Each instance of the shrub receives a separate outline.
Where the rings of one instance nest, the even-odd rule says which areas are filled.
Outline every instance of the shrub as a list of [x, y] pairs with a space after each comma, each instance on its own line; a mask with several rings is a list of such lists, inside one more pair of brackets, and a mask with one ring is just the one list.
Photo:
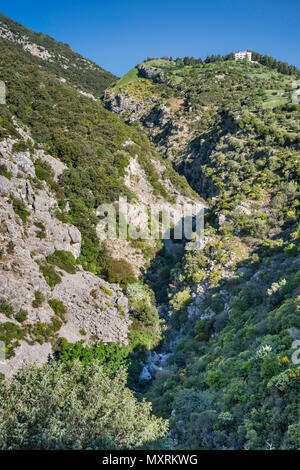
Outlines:
[[36, 236], [41, 239], [47, 238], [46, 237], [46, 229], [43, 223], [41, 222], [35, 222], [34, 224], [37, 228], [41, 229], [40, 230], [36, 232]]
[[132, 283], [127, 286], [126, 292], [129, 298], [136, 300], [137, 302], [142, 301], [146, 298], [147, 298], [147, 293], [144, 286], [142, 284], [136, 283]]
[[11, 171], [7, 171], [7, 169], [5, 165], [1, 164], [0, 165], [0, 175], [5, 177], [10, 180], [12, 178], [13, 174]]
[[13, 308], [9, 301], [10, 300], [6, 300], [3, 298], [1, 299], [0, 300], [0, 312], [6, 315], [8, 318], [11, 317], [14, 312]]
[[132, 316], [133, 320], [130, 329], [130, 344], [132, 349], [152, 349], [157, 346], [161, 338], [161, 331], [160, 324], [161, 322], [159, 318], [157, 309], [155, 305], [151, 303], [151, 299], [146, 296], [144, 300], [134, 301], [132, 299]]
[[188, 306], [191, 301], [190, 290], [191, 289], [187, 288], [185, 290], [177, 292], [173, 297], [171, 301], [170, 302], [174, 310], [177, 311], [184, 309]]
[[300, 270], [298, 270], [295, 275], [293, 281], [294, 285], [297, 287], [299, 287], [300, 285]]
[[5, 344], [5, 349], [6, 359], [9, 359], [15, 355], [14, 350], [19, 344], [17, 340], [20, 340], [24, 338], [24, 333], [22, 329], [17, 325], [13, 323], [9, 322], [4, 323], [0, 324], [0, 341], [3, 341]]
[[19, 199], [14, 197], [14, 196], [9, 197], [11, 198], [13, 206], [14, 212], [20, 217], [24, 224], [25, 222], [26, 224], [27, 219], [30, 214], [30, 213], [26, 208], [25, 204]]
[[296, 256], [298, 249], [297, 251], [297, 246], [293, 243], [289, 244], [286, 248], [285, 246], [284, 252], [287, 257], [292, 256]]
[[15, 314], [15, 318], [18, 322], [22, 323], [27, 320], [28, 316], [28, 312], [25, 310], [21, 310]]
[[51, 334], [59, 331], [62, 325], [62, 322], [60, 318], [56, 315], [54, 315], [51, 320], [50, 324], [48, 326], [46, 333], [47, 335], [47, 332], [50, 336]]
[[300, 300], [299, 295], [298, 297], [285, 300], [278, 308], [268, 314], [268, 326], [271, 333], [277, 333], [284, 329], [293, 327], [300, 328], [300, 315], [299, 317], [300, 309]]
[[41, 292], [39, 291], [35, 291], [34, 294], [34, 299], [32, 303], [32, 305], [34, 308], [38, 308], [39, 307], [43, 304], [44, 300], [44, 298]]
[[57, 284], [61, 283], [61, 277], [56, 271], [54, 267], [50, 264], [41, 264], [40, 266], [40, 270], [42, 273], [46, 281], [51, 288], [54, 288]]
[[198, 321], [195, 326], [194, 331], [196, 340], [199, 341], [207, 341], [209, 338], [209, 323], [205, 320], [198, 320]]
[[22, 140], [20, 140], [20, 141], [13, 144], [12, 149], [13, 152], [24, 152], [28, 150], [26, 143]]
[[64, 250], [55, 250], [53, 254], [48, 256], [47, 259], [48, 263], [53, 264], [71, 274], [77, 273], [76, 272], [76, 261], [72, 253]]
[[125, 285], [129, 283], [135, 282], [137, 281], [132, 267], [126, 260], [122, 259], [109, 259], [107, 266], [107, 276], [108, 282], [121, 284]]
[[90, 347], [84, 345], [84, 341], [83, 340], [68, 344], [61, 348], [57, 355], [57, 359], [66, 364], [73, 362], [75, 360], [79, 360], [85, 366], [96, 360], [99, 365], [103, 366], [103, 369], [106, 373], [117, 372], [121, 366], [126, 364], [125, 359], [127, 358], [129, 350], [124, 346], [120, 346], [117, 344], [112, 342], [104, 344], [102, 340]]
[[242, 293], [243, 299], [246, 303], [248, 307], [250, 306], [254, 306], [259, 305], [263, 303], [264, 296], [264, 292], [262, 288], [254, 283], [250, 283], [243, 289]]
[[268, 382], [273, 376], [277, 375], [280, 371], [280, 369], [277, 356], [275, 354], [271, 353], [266, 355], [265, 354], [261, 367], [261, 375], [264, 380]]
[[225, 312], [217, 315], [214, 320], [214, 329], [217, 333], [223, 330], [228, 322], [229, 322], [229, 318], [228, 313], [226, 313]]
[[55, 299], [50, 299], [49, 298], [48, 303], [53, 310], [55, 314], [63, 319], [64, 319], [64, 316], [67, 311], [67, 310], [65, 306], [62, 301], [58, 300], [54, 298]]
[[233, 300], [231, 305], [232, 307], [232, 315], [239, 315], [244, 312], [249, 308], [249, 306], [246, 299], [241, 299], [237, 298]]
[[44, 160], [40, 158], [38, 158], [34, 164], [35, 168], [36, 176], [38, 179], [43, 180], [49, 183], [54, 177], [54, 173], [52, 168], [50, 164]]
[[17, 325], [13, 323], [9, 322], [5, 322], [0, 325], [0, 339], [6, 343], [10, 343], [13, 339], [23, 339], [24, 335], [24, 333], [22, 329]]
[[267, 240], [262, 244], [262, 248], [265, 252], [270, 253], [278, 252], [282, 249], [283, 245], [283, 240], [281, 239], [277, 240]]
[[211, 304], [212, 308], [215, 313], [221, 313], [224, 307], [224, 301], [220, 295], [218, 294], [214, 294], [211, 299]]
[[207, 384], [212, 387], [214, 386], [218, 386], [221, 382], [222, 378], [222, 374], [220, 370], [218, 369], [213, 371], [208, 371], [207, 376]]
[[293, 424], [288, 427], [288, 430], [286, 434], [286, 444], [288, 449], [299, 449], [300, 447], [300, 425], [298, 422], [297, 424]]
[[204, 278], [206, 274], [204, 270], [199, 270], [193, 273], [192, 272], [191, 279], [192, 283], [200, 283]]
[[290, 286], [289, 287], [289, 283], [287, 283], [285, 278], [283, 278], [276, 282], [272, 283], [271, 288], [267, 289], [267, 293], [269, 297], [269, 302], [274, 306], [278, 304], [284, 299], [284, 297], [288, 291]]

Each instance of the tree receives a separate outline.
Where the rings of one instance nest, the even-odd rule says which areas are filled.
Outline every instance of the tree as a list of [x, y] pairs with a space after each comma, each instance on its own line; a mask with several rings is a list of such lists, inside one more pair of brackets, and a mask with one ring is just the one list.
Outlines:
[[130, 389], [125, 386], [127, 377], [125, 369], [120, 369], [117, 376], [111, 377], [95, 362], [84, 366], [77, 360], [67, 365], [53, 361], [40, 368], [35, 365], [25, 366], [15, 375], [10, 383], [2, 382], [0, 386], [0, 449], [117, 449], [148, 448], [156, 440], [164, 437], [167, 431], [167, 421], [151, 415], [151, 404], [144, 401], [138, 402]]
[[261, 375], [264, 380], [269, 381], [273, 376], [279, 374], [280, 370], [277, 357], [275, 354], [269, 354], [264, 357], [264, 359], [261, 368]]

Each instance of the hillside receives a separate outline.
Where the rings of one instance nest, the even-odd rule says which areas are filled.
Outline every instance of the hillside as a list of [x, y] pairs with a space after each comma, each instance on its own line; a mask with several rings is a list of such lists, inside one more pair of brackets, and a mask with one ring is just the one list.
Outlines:
[[168, 298], [168, 329], [158, 354], [172, 355], [168, 365], [154, 370], [155, 379], [147, 389], [146, 395], [153, 403], [155, 412], [170, 419], [171, 435], [177, 447], [187, 449], [268, 449], [299, 448], [299, 365], [292, 361], [294, 341], [300, 338], [299, 307], [299, 192], [299, 128], [300, 106], [291, 102], [300, 83], [297, 75], [283, 74], [265, 65], [241, 61], [235, 62], [230, 59], [191, 65], [167, 59], [151, 60], [139, 65], [104, 94], [106, 107], [124, 118], [128, 123], [140, 123], [164, 158], [168, 159], [179, 172], [185, 175], [192, 188], [204, 197], [209, 207], [206, 216], [205, 235], [206, 243], [203, 250], [186, 253], [181, 261], [170, 272], [169, 284], [165, 294]]
[[[185, 181], [177, 176], [170, 166], [161, 166], [161, 172], [166, 172], [165, 180], [157, 172], [155, 164], [161, 165], [159, 158], [144, 135], [130, 128], [103, 108], [102, 104], [84, 96], [32, 62], [26, 53], [6, 40], [0, 40], [2, 78], [6, 85], [6, 105], [1, 105], [1, 162], [2, 236], [1, 263], [5, 272], [1, 277], [1, 339], [7, 343], [7, 353], [9, 360], [1, 370], [12, 373], [26, 355], [43, 360], [59, 346], [61, 337], [73, 342], [83, 338], [128, 343], [128, 326], [133, 323], [130, 334], [137, 337], [132, 343], [145, 343], [149, 347], [160, 338], [160, 327], [156, 309], [148, 295], [141, 303], [132, 301], [129, 310], [125, 287], [128, 283], [138, 282], [141, 272], [156, 249], [155, 243], [145, 241], [134, 245], [130, 240], [123, 240], [120, 247], [105, 241], [100, 244], [96, 234], [96, 227], [99, 221], [95, 211], [99, 204], [117, 201], [119, 195], [124, 194], [131, 200], [143, 202], [144, 196], [150, 202], [159, 201], [163, 205], [170, 204], [175, 196], [181, 194], [183, 198], [195, 197]], [[149, 323], [138, 319], [144, 309], [149, 309]], [[142, 178], [144, 185], [140, 190], [136, 182], [137, 177]], [[121, 283], [125, 296], [118, 285], [113, 283]], [[139, 310], [135, 318], [134, 309]]]
[[[293, 357], [300, 338], [299, 293], [300, 270], [299, 247], [299, 73], [295, 68], [257, 54], [253, 63], [212, 56], [205, 61], [192, 59], [150, 59], [135, 67], [117, 81], [103, 69], [73, 52], [68, 46], [0, 16], [0, 78], [6, 85], [6, 104], [0, 105], [0, 337], [7, 360], [0, 362], [0, 449], [300, 449], [299, 399], [300, 367]], [[175, 205], [194, 204], [205, 209], [205, 232], [197, 250], [189, 250], [185, 240], [175, 240], [174, 229], [184, 221], [180, 216], [172, 222], [171, 239], [135, 238], [132, 227], [138, 222], [138, 232], [150, 228], [138, 211], [157, 206], [166, 213]], [[127, 236], [107, 239], [99, 237], [99, 205], [110, 204], [116, 211], [118, 228], [125, 216], [118, 206], [119, 196], [126, 196], [131, 208], [126, 222]]]
[[[153, 292], [145, 282], [143, 275], [158, 251], [164, 251], [161, 240], [99, 240], [96, 231], [99, 221], [96, 212], [100, 204], [117, 203], [120, 195], [126, 196], [134, 208], [144, 204], [158, 204], [162, 209], [171, 206], [178, 197], [182, 202], [201, 201], [183, 177], [179, 177], [168, 162], [162, 160], [143, 132], [128, 126], [105, 109], [101, 102], [83, 94], [74, 84], [62, 80], [46, 65], [37, 64], [26, 50], [5, 39], [0, 39], [0, 60], [1, 78], [6, 87], [6, 103], [0, 108], [0, 214], [1, 218], [0, 281], [0, 332], [1, 354], [5, 353], [5, 361], [0, 364], [1, 378], [11, 381], [0, 383], [0, 393], [16, 398], [1, 400], [0, 412], [3, 423], [0, 434], [0, 447], [25, 448], [37, 445], [47, 448], [58, 445], [64, 448], [75, 448], [76, 444], [68, 430], [70, 415], [58, 415], [56, 425], [63, 428], [59, 444], [49, 427], [49, 441], [45, 431], [45, 424], [40, 428], [30, 421], [30, 407], [24, 434], [16, 435], [4, 417], [15, 412], [7, 410], [18, 398], [9, 390], [10, 382], [15, 391], [19, 380], [27, 382], [32, 394], [40, 392], [31, 381], [32, 373], [57, 378], [57, 391], [50, 386], [55, 401], [60, 396], [61, 370], [66, 374], [66, 380], [77, 380], [80, 391], [87, 367], [97, 367], [98, 373], [92, 386], [96, 387], [100, 397], [106, 385], [122, 391], [113, 401], [117, 407], [123, 393], [129, 406], [123, 410], [131, 415], [126, 418], [122, 415], [120, 424], [109, 424], [105, 416], [98, 413], [99, 434], [91, 441], [90, 421], [87, 416], [86, 434], [81, 434], [81, 446], [99, 448], [104, 446], [127, 447], [147, 446], [166, 436], [167, 421], [151, 415], [151, 406], [136, 399], [126, 385], [128, 366], [130, 370], [128, 381], [138, 383], [145, 351], [154, 348], [161, 339], [165, 321], [159, 317]], [[27, 441], [26, 432], [35, 428], [37, 442], [42, 442], [39, 433], [43, 428], [43, 444], [34, 444], [34, 440]], [[127, 422], [129, 427], [124, 430], [124, 438], [120, 439], [121, 422]], [[34, 413], [40, 414], [42, 405], [38, 396]], [[84, 370], [73, 364], [75, 359], [84, 363]], [[90, 412], [85, 408], [79, 419]], [[78, 409], [83, 406], [78, 396]], [[14, 419], [19, 420], [17, 409]], [[101, 370], [105, 375], [105, 386]]]
[[117, 78], [114, 75], [100, 67], [90, 60], [83, 57], [72, 50], [69, 45], [59, 42], [45, 34], [35, 32], [16, 22], [0, 13], [0, 37], [11, 42], [27, 53], [27, 57], [35, 64], [50, 72], [62, 81], [64, 81], [77, 88], [81, 91], [97, 98], [101, 96], [106, 88]]

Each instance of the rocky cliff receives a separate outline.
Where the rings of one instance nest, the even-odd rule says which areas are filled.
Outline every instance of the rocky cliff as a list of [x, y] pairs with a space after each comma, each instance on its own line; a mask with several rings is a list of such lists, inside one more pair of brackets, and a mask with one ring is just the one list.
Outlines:
[[97, 209], [101, 203], [110, 203], [117, 207], [119, 196], [126, 195], [131, 207], [128, 224], [136, 224], [136, 210], [143, 206], [147, 212], [156, 203], [161, 210], [170, 209], [175, 202], [200, 202], [199, 197], [190, 188], [184, 178], [179, 177], [170, 164], [162, 159], [144, 134], [139, 130], [133, 129], [104, 109], [102, 103], [87, 92], [83, 94], [75, 85], [50, 72], [48, 60], [36, 63], [34, 57], [13, 38], [0, 39], [0, 58], [6, 90], [6, 104], [0, 108], [1, 194], [1, 242], [0, 311], [1, 317], [0, 340], [5, 342], [7, 360], [1, 371], [12, 374], [24, 359], [44, 361], [62, 344], [62, 337], [70, 343], [82, 339], [89, 344], [96, 340], [128, 344], [135, 337], [137, 343], [149, 348], [161, 338], [161, 324], [153, 298], [145, 287], [145, 293], [138, 299], [131, 293], [127, 299], [128, 284], [132, 283], [137, 288], [144, 283], [143, 276], [162, 244], [158, 239], [135, 240], [131, 238], [99, 241]]
[[[71, 342], [83, 339], [88, 343], [100, 338], [105, 342], [128, 343], [128, 327], [130, 323], [128, 300], [118, 285], [109, 283], [89, 272], [84, 271], [76, 262], [81, 250], [81, 233], [75, 226], [61, 222], [58, 218], [60, 211], [55, 195], [50, 187], [45, 181], [37, 183], [36, 173], [37, 163], [48, 162], [57, 178], [65, 167], [60, 162], [42, 151], [20, 151], [16, 148], [18, 140], [7, 137], [0, 142], [0, 218], [1, 222], [0, 239], [0, 339], [6, 342], [6, 362], [0, 365], [0, 371], [10, 377], [23, 362], [44, 361], [51, 355], [62, 337]], [[16, 132], [26, 133], [17, 127]]]

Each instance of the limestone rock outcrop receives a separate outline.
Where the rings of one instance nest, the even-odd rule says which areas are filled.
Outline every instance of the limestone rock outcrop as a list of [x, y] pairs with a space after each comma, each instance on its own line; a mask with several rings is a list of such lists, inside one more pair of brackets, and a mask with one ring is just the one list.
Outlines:
[[[131, 321], [129, 313], [128, 300], [118, 285], [108, 283], [91, 273], [84, 271], [80, 265], [75, 266], [75, 273], [70, 273], [61, 268], [48, 263], [48, 259], [54, 252], [71, 253], [75, 259], [79, 257], [81, 248], [81, 233], [75, 226], [61, 222], [57, 217], [59, 210], [55, 195], [45, 180], [36, 184], [35, 162], [38, 157], [44, 159], [52, 166], [56, 179], [62, 172], [65, 166], [53, 157], [42, 154], [40, 150], [19, 152], [14, 150], [15, 140], [9, 137], [0, 142], [0, 323], [0, 327], [5, 328], [16, 328], [21, 334], [19, 341], [14, 341], [14, 350], [8, 359], [0, 364], [0, 372], [9, 377], [25, 362], [44, 362], [52, 354], [55, 341], [64, 338], [72, 342], [82, 339], [88, 344], [99, 338], [106, 342], [128, 343], [128, 327]], [[53, 299], [65, 308], [66, 312], [59, 328], [50, 336], [41, 337], [43, 331], [53, 326], [54, 311], [50, 304]], [[42, 270], [45, 265], [59, 276], [54, 286], [47, 278], [47, 272]], [[35, 301], [38, 294], [39, 302]], [[21, 318], [20, 311], [25, 317]]]

